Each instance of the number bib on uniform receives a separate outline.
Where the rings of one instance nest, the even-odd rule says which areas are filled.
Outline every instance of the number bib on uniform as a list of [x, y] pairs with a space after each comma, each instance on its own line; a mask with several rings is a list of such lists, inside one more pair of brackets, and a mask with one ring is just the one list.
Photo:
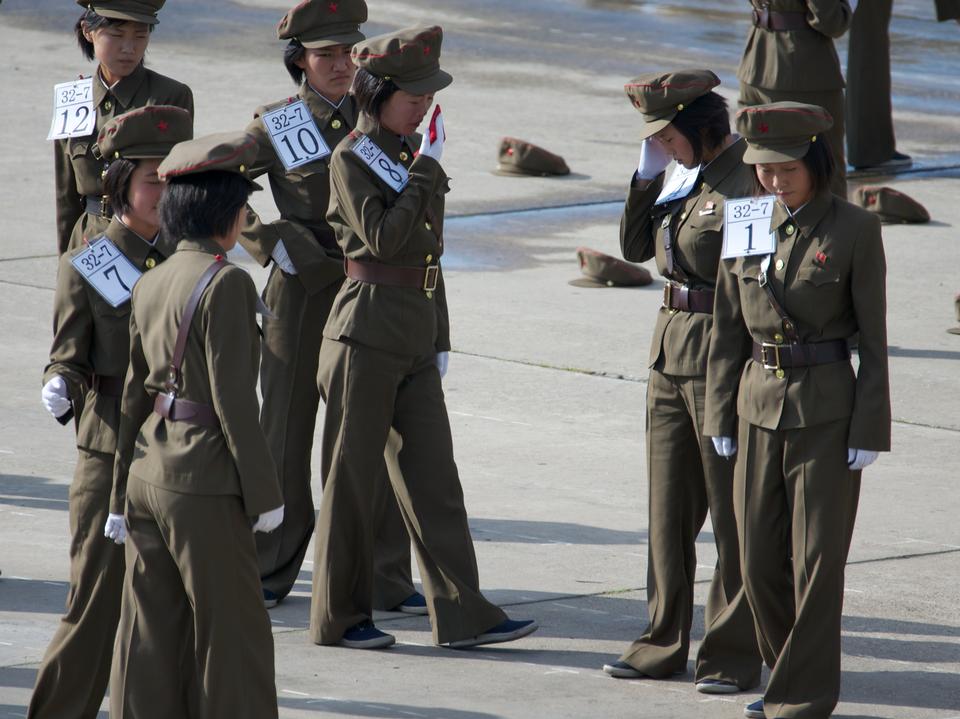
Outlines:
[[401, 164], [393, 162], [375, 142], [369, 136], [364, 136], [352, 146], [352, 151], [368, 165], [380, 179], [397, 192], [402, 192], [409, 180], [409, 172]]
[[283, 107], [263, 114], [262, 120], [279, 157], [287, 171], [303, 165], [329, 156], [332, 152], [319, 130], [313, 117], [302, 100], [297, 100]]
[[117, 307], [130, 299], [133, 287], [142, 274], [120, 251], [107, 237], [101, 236], [71, 259], [71, 263], [84, 279], [113, 307]]
[[674, 200], [681, 199], [689, 195], [694, 188], [698, 179], [701, 167], [699, 165], [692, 169], [688, 169], [677, 163], [675, 168], [670, 177], [665, 183], [661, 192], [654, 204], [657, 205], [665, 204]]
[[724, 202], [724, 234], [721, 258], [726, 259], [744, 256], [771, 254], [776, 250], [776, 235], [770, 231], [771, 220], [776, 199], [774, 195], [748, 198], [729, 199]]
[[93, 77], [54, 85], [54, 112], [47, 140], [51, 140], [90, 136], [96, 130], [96, 116], [93, 98]]

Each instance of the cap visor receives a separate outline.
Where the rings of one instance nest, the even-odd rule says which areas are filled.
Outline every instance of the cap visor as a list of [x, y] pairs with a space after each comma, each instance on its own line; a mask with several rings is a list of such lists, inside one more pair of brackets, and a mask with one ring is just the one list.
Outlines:
[[615, 287], [618, 285], [611, 283], [609, 284], [604, 281], [584, 277], [580, 278], [574, 279], [568, 281], [569, 285], [577, 287], [594, 289], [603, 288]]
[[394, 83], [402, 90], [414, 95], [424, 95], [437, 92], [445, 88], [451, 84], [453, 80], [452, 75], [439, 68], [437, 72], [425, 78], [412, 81], [404, 81], [397, 78], [393, 78]]
[[352, 46], [365, 39], [365, 35], [358, 31], [350, 33], [342, 34], [326, 37], [308, 40], [301, 39], [301, 44], [306, 48], [315, 49], [317, 48], [330, 47], [341, 45]]
[[250, 185], [252, 191], [261, 191], [264, 189], [261, 185], [254, 181], [248, 179], [248, 181]]
[[770, 148], [758, 147], [748, 142], [748, 146], [743, 157], [744, 164], [767, 164], [796, 161], [804, 157], [807, 153], [810, 146], [810, 142], [806, 142], [801, 145], [791, 147], [777, 148]]
[[124, 11], [101, 9], [94, 6], [94, 10], [97, 14], [108, 18], [142, 23], [150, 25], [155, 25], [159, 23], [158, 17], [152, 15], [142, 14]]
[[675, 116], [675, 113], [668, 118], [663, 118], [645, 123], [642, 127], [640, 133], [640, 139], [647, 139], [668, 126]]

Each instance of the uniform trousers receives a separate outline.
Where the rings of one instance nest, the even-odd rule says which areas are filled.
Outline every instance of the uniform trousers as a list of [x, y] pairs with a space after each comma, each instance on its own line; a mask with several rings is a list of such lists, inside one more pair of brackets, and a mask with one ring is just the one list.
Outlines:
[[278, 715], [274, 673], [274, 648], [269, 617], [263, 603], [250, 517], [246, 517], [240, 496], [190, 494], [171, 491], [149, 484], [130, 474], [127, 492], [126, 521], [127, 525], [126, 558], [128, 569], [123, 584], [123, 599], [110, 682], [110, 719], [169, 719], [174, 716], [195, 719], [269, 719]]
[[435, 356], [410, 356], [380, 350], [345, 339], [326, 339], [321, 346], [319, 380], [326, 404], [323, 444], [323, 470], [326, 480], [317, 526], [311, 614], [311, 636], [317, 644], [337, 644], [347, 629], [372, 617], [373, 541], [375, 536], [378, 471], [393, 426], [403, 440], [396, 462], [401, 472], [389, 472], [390, 481], [415, 549], [433, 628], [433, 640], [438, 644], [476, 636], [504, 621], [507, 615], [480, 594], [477, 564], [453, 452], [451, 431]]
[[853, 17], [849, 37], [847, 68], [846, 116], [847, 120], [847, 147], [850, 163], [855, 167], [875, 165], [891, 159], [896, 149], [891, 99], [890, 50], [889, 26], [891, 18], [893, 0], [870, 0], [859, 5]]
[[694, 602], [693, 596], [696, 567], [696, 541], [709, 508], [718, 555], [708, 595], [705, 614], [705, 635], [696, 659], [696, 681], [709, 678], [733, 683], [746, 691], [759, 683], [761, 666], [753, 620], [741, 581], [739, 548], [733, 503], [733, 461], [717, 456], [710, 438], [702, 434], [706, 386], [704, 376], [676, 377], [653, 369], [650, 373], [647, 392], [647, 429], [646, 434], [649, 492], [649, 531], [647, 587], [649, 626], [620, 659], [643, 673], [659, 679], [686, 670]]
[[827, 110], [833, 118], [833, 126], [825, 133], [828, 137], [835, 164], [835, 170], [830, 190], [845, 200], [847, 195], [846, 163], [844, 147], [845, 132], [844, 127], [844, 94], [843, 89], [814, 91], [777, 90], [762, 88], [741, 82], [740, 86], [739, 107], [745, 107], [784, 101], [794, 101], [819, 106]]
[[108, 515], [112, 485], [114, 457], [110, 454], [80, 449], [73, 479], [69, 490], [70, 558], [70, 583], [65, 612], [47, 649], [40, 668], [27, 716], [33, 719], [72, 717], [78, 719], [92, 719], [97, 716], [107, 688], [115, 633], [119, 616], [124, 566], [123, 548], [104, 536], [103, 531]]
[[762, 656], [772, 671], [764, 696], [765, 713], [769, 719], [828, 718], [838, 701], [840, 688], [841, 626], [845, 567], [859, 495], [861, 472], [850, 472], [847, 466], [848, 419], [808, 427], [785, 430], [768, 430], [741, 420], [739, 426], [739, 446], [734, 489], [745, 589], [755, 618]]
[[[261, 423], [275, 462], [285, 504], [284, 522], [275, 532], [256, 534], [256, 539], [262, 586], [280, 598], [288, 596], [296, 581], [316, 523], [311, 484], [311, 454], [320, 398], [317, 383], [318, 358], [323, 339], [323, 328], [341, 283], [335, 282], [314, 294], [308, 294], [299, 279], [283, 272], [274, 265], [264, 292], [264, 301], [276, 317], [263, 319], [263, 344], [260, 374], [263, 401]], [[384, 488], [378, 516], [375, 549], [374, 609], [392, 609], [415, 592], [411, 572], [410, 541], [398, 507], [390, 489], [385, 467], [381, 464], [378, 480]]]

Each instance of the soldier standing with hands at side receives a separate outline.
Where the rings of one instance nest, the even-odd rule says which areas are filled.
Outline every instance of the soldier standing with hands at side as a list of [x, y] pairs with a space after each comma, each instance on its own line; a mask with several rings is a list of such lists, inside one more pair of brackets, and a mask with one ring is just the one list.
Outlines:
[[[265, 225], [250, 208], [240, 242], [260, 264], [274, 263], [262, 298], [275, 316], [263, 319], [264, 342], [260, 373], [263, 402], [261, 422], [277, 468], [286, 508], [284, 524], [275, 532], [256, 535], [265, 605], [271, 607], [288, 595], [296, 580], [316, 522], [311, 485], [311, 452], [320, 398], [316, 377], [324, 324], [344, 278], [343, 256], [325, 216], [329, 202], [329, 153], [356, 126], [356, 106], [350, 88], [356, 69], [350, 58], [352, 45], [364, 38], [359, 26], [368, 19], [365, 0], [307, 0], [292, 8], [279, 23], [278, 37], [289, 41], [284, 54], [285, 67], [299, 87], [297, 96], [259, 108], [246, 131], [258, 140], [258, 155], [248, 173], [252, 179], [267, 173], [281, 219]], [[425, 601], [412, 585], [410, 542], [383, 466], [380, 468], [381, 511], [374, 553], [376, 568], [374, 608], [426, 614]]]

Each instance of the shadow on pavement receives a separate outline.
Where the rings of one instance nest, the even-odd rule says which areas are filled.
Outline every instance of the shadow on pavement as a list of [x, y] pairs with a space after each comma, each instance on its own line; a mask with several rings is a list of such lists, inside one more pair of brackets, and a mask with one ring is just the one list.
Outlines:
[[928, 359], [960, 360], [960, 351], [954, 351], [932, 350], [904, 348], [896, 346], [890, 346], [887, 351], [891, 357], [896, 357]]
[[0, 591], [0, 612], [17, 612], [51, 614], [60, 615], [64, 613], [67, 593], [69, 586], [67, 581], [53, 581], [17, 578], [4, 576], [2, 580], [2, 591]]
[[913, 708], [940, 709], [954, 711], [960, 710], [960, 695], [956, 692], [957, 683], [956, 674], [918, 671], [868, 671], [862, 672], [844, 671], [842, 677], [841, 702]]
[[906, 634], [955, 637], [960, 637], [960, 626], [942, 625], [878, 617], [844, 616], [842, 623], [843, 632], [882, 633], [884, 632], [900, 636]]
[[342, 700], [333, 698], [295, 699], [281, 697], [278, 701], [280, 709], [294, 709], [347, 715], [353, 717], [387, 718], [404, 717], [430, 719], [498, 719], [497, 715], [481, 712], [454, 709], [447, 707], [424, 707], [389, 703]]
[[59, 510], [65, 511], [69, 510], [68, 501], [69, 486], [44, 477], [0, 474], [0, 504], [25, 508]]

